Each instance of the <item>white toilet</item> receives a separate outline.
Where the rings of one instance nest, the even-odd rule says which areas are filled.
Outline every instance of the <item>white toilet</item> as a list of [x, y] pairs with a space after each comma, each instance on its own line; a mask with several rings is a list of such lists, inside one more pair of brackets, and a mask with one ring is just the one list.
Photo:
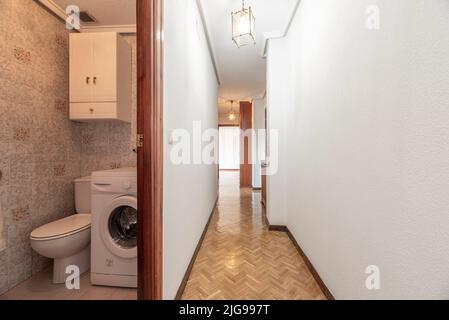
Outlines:
[[69, 275], [66, 271], [67, 266], [73, 265], [78, 266], [81, 274], [89, 270], [90, 266], [91, 210], [91, 177], [85, 177], [75, 180], [75, 196], [76, 214], [42, 226], [32, 231], [30, 238], [31, 242], [31, 247], [38, 253], [43, 256], [54, 259], [53, 268], [53, 283], [65, 283], [66, 279]]

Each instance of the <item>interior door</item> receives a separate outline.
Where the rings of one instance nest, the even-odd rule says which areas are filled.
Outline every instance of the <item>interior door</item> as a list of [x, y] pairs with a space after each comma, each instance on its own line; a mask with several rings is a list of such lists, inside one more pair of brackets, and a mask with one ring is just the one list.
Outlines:
[[246, 131], [253, 128], [252, 111], [252, 102], [240, 102], [240, 127], [242, 131], [242, 137], [240, 145], [241, 150], [240, 179], [240, 188], [252, 188], [252, 134], [246, 134], [250, 131]]
[[92, 73], [93, 61], [93, 56], [92, 35], [83, 33], [84, 34], [71, 34], [70, 39], [70, 102], [88, 102], [92, 101], [93, 91], [93, 77]]
[[97, 33], [93, 35], [93, 54], [94, 58], [93, 73], [93, 94], [94, 98], [93, 101], [98, 102], [113, 102], [117, 101], [117, 34], [108, 32], [106, 33]]

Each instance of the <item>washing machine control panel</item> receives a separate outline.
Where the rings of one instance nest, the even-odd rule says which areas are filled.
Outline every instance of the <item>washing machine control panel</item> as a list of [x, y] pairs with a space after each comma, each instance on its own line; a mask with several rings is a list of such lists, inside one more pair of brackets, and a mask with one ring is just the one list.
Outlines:
[[92, 193], [107, 193], [130, 194], [137, 194], [137, 183], [136, 179], [130, 179], [132, 178], [126, 179], [122, 178], [120, 179], [106, 178], [96, 179], [92, 181]]

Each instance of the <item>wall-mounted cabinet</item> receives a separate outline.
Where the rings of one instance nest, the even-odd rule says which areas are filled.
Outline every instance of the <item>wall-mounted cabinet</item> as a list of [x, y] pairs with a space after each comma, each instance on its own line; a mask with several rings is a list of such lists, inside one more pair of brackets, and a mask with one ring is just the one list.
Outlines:
[[118, 33], [104, 32], [106, 33], [74, 33], [70, 35], [70, 119], [76, 121], [105, 120], [117, 120], [131, 122], [132, 114], [132, 48]]

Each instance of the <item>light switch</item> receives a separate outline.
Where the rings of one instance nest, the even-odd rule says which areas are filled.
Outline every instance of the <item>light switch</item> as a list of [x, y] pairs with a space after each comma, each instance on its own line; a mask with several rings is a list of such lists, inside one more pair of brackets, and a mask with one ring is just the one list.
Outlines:
[[169, 130], [168, 135], [168, 143], [169, 145], [173, 145], [175, 143], [173, 135], [173, 130]]

